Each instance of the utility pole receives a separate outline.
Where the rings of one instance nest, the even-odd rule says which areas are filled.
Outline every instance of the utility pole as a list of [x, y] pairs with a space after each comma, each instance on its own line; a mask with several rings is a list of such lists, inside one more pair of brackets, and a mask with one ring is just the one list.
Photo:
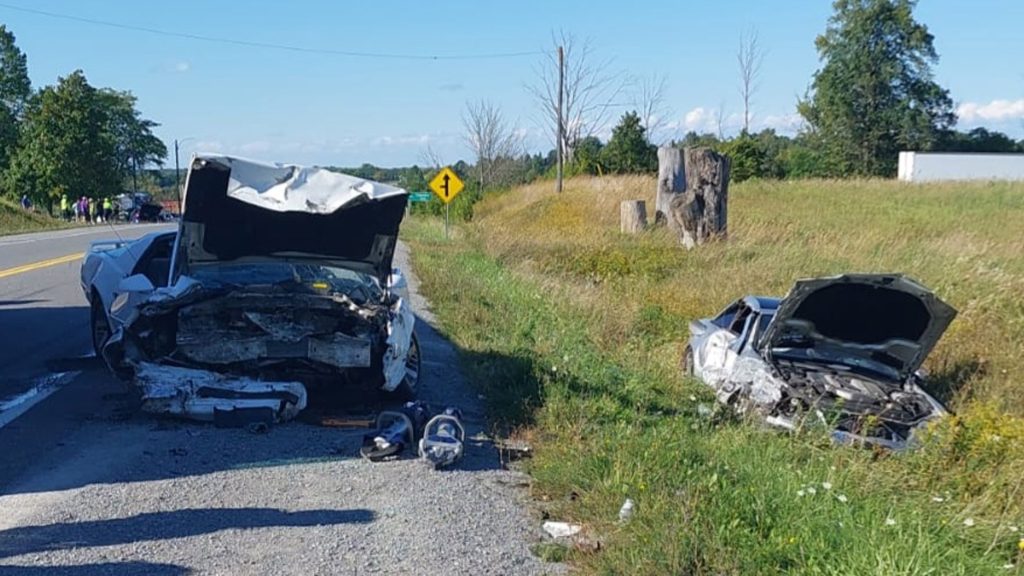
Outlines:
[[564, 130], [563, 111], [564, 89], [564, 54], [562, 45], [557, 47], [557, 54], [559, 70], [558, 96], [557, 113], [557, 177], [556, 192], [561, 194], [563, 187], [563, 171], [564, 155], [563, 146]]
[[182, 192], [180, 184], [179, 148], [179, 142], [176, 138], [174, 141], [175, 165], [176, 188], [179, 204], [179, 214], [183, 212], [182, 199]]

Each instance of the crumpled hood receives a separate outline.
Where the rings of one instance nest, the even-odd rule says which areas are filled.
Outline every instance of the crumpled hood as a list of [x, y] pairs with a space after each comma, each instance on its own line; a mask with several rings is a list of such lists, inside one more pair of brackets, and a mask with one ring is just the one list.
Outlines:
[[956, 310], [935, 296], [929, 289], [899, 274], [850, 274], [834, 277], [800, 280], [783, 300], [759, 344], [766, 358], [778, 367], [784, 361], [815, 364], [841, 364], [883, 375], [896, 382], [906, 381], [921, 365], [957, 314]]
[[175, 263], [179, 273], [193, 265], [249, 258], [280, 257], [310, 258], [339, 264], [375, 275], [383, 281], [391, 270], [394, 249], [407, 201], [407, 192], [403, 189], [320, 168], [264, 163], [217, 155], [195, 155], [192, 160], [186, 182], [180, 240], [185, 262]]

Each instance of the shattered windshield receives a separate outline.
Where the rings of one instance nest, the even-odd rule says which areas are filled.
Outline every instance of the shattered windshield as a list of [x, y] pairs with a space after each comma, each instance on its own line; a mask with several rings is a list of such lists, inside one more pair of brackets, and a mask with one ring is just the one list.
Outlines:
[[271, 286], [287, 290], [302, 291], [318, 291], [344, 294], [359, 303], [381, 299], [382, 292], [376, 280], [372, 276], [342, 267], [313, 263], [273, 262], [251, 262], [247, 263], [219, 263], [214, 265], [195, 266], [189, 273], [192, 278], [208, 286]]

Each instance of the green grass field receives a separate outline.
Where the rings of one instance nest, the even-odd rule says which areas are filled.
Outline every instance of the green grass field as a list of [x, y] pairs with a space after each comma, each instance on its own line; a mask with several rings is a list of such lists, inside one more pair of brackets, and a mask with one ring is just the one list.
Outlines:
[[[655, 185], [652, 177], [573, 179], [558, 197], [548, 181], [488, 197], [476, 206], [474, 222], [455, 228], [453, 241], [445, 241], [438, 219], [412, 217], [403, 228], [420, 277], [448, 336], [461, 348], [464, 368], [486, 397], [496, 428], [531, 442], [537, 454], [528, 464], [534, 498], [554, 518], [580, 522], [602, 545], [600, 552], [572, 551], [569, 558], [588, 574], [1011, 574], [1024, 572], [1024, 263], [1024, 184], [952, 184], [917, 186], [877, 181], [745, 182], [730, 189], [729, 241], [687, 252], [662, 228], [629, 238], [618, 233], [619, 201], [645, 198], [651, 212]], [[679, 362], [690, 318], [709, 315], [744, 293], [783, 295], [797, 278], [854, 271], [901, 271], [930, 287], [961, 312], [926, 365], [932, 376], [931, 390], [957, 413], [930, 429], [922, 448], [903, 455], [832, 446], [820, 429], [785, 435], [740, 420], [718, 408], [705, 388], [680, 376]], [[617, 523], [617, 510], [627, 496], [636, 500], [636, 516], [624, 526]]]
[[25, 211], [18, 203], [9, 199], [0, 198], [0, 236], [11, 234], [38, 231], [66, 227], [68, 224], [57, 219], [52, 218], [45, 214]]

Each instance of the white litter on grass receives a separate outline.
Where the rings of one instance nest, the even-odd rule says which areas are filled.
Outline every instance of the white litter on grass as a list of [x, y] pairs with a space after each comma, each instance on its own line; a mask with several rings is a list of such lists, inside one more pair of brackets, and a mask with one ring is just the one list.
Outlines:
[[847, 496], [843, 494], [840, 494], [836, 497], [839, 502], [843, 503], [847, 503], [849, 501], [848, 500]]
[[619, 514], [619, 521], [624, 523], [631, 519], [633, 515], [634, 511], [635, 503], [631, 498], [627, 498], [620, 509]]
[[896, 525], [896, 520], [890, 517], [887, 517], [885, 521], [885, 525], [888, 526], [892, 526]]
[[965, 518], [963, 522], [964, 526], [968, 527], [972, 527], [976, 524], [973, 518]]
[[826, 490], [831, 490], [832, 486], [832, 484], [831, 483], [826, 481], [821, 484], [822, 488], [823, 488]]
[[570, 537], [579, 533], [583, 528], [579, 525], [566, 522], [546, 521], [542, 527], [545, 532], [554, 539]]

